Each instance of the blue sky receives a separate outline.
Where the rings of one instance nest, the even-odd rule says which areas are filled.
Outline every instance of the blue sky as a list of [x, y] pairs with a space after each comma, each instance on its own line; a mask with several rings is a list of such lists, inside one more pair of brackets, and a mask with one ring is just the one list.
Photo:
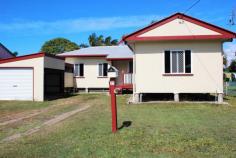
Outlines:
[[[20, 55], [38, 52], [44, 42], [50, 39], [58, 37], [64, 37], [79, 44], [82, 43], [87, 43], [87, 39], [90, 34], [94, 32], [98, 34], [102, 34], [106, 36], [110, 35], [114, 38], [120, 39], [122, 35], [129, 33], [142, 27], [148, 24], [153, 20], [158, 20], [177, 12], [183, 12], [197, 0], [173, 0], [169, 1], [159, 0], [129, 0], [110, 1], [106, 0], [95, 1], [73, 0], [4, 0], [0, 0], [1, 4], [0, 23], [0, 41], [12, 51], [18, 51]], [[230, 0], [225, 1], [219, 0], [201, 0], [200, 3], [190, 10], [187, 14], [206, 21], [236, 32], [236, 25], [232, 26], [228, 25], [228, 20], [233, 9], [236, 11], [236, 0]], [[225, 44], [225, 50], [229, 58], [234, 58], [234, 51], [236, 51], [236, 42]]]

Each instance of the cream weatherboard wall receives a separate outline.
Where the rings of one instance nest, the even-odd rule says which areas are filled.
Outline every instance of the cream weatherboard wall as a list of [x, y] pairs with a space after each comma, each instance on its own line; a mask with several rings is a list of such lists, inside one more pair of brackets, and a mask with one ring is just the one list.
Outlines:
[[[134, 93], [223, 93], [223, 68], [222, 43], [219, 41], [206, 41], [188, 41], [154, 42], [138, 42], [133, 45], [132, 46], [135, 52], [134, 65], [135, 76]], [[164, 72], [164, 50], [191, 50], [192, 52], [191, 56], [192, 62], [192, 72], [193, 76], [163, 76]]]
[[3, 67], [21, 68], [22, 67], [33, 67], [33, 80], [34, 78], [33, 85], [33, 97], [35, 101], [43, 101], [44, 99], [44, 59], [43, 57], [40, 57], [36, 58], [24, 60], [17, 61], [5, 63], [0, 64], [0, 68]]
[[66, 63], [75, 64], [84, 64], [84, 76], [82, 77], [75, 77], [75, 84], [76, 88], [109, 88], [109, 78], [107, 77], [99, 77], [99, 72], [98, 67], [99, 63], [108, 63], [110, 66], [110, 62], [105, 59], [106, 58], [98, 57], [87, 57], [89, 58], [81, 57], [83, 58], [77, 57], [67, 57], [66, 59]]
[[201, 26], [195, 24], [182, 19], [176, 19], [174, 20], [169, 22], [165, 24], [147, 32], [143, 34], [139, 35], [139, 37], [150, 37], [167, 36], [186, 36], [191, 35], [189, 36], [198, 35], [220, 35], [219, 33]]

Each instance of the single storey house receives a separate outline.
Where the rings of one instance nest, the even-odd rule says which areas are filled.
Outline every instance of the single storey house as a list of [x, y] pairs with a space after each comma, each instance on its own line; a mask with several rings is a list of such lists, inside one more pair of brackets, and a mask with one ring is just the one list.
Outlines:
[[174, 101], [179, 101], [179, 94], [186, 93], [213, 93], [218, 94], [218, 101], [223, 102], [223, 51], [222, 44], [225, 42], [230, 42], [236, 37], [235, 33], [192, 17], [179, 13], [178, 13], [159, 21], [128, 35], [124, 36], [122, 40], [134, 51], [133, 64], [133, 102], [141, 102], [143, 94], [169, 93], [173, 94]]
[[73, 77], [71, 79], [70, 76], [73, 76], [73, 68], [70, 64], [65, 64], [64, 58], [58, 57], [44, 53], [37, 53], [33, 54], [0, 60], [0, 100], [27, 100], [42, 101], [46, 98], [52, 96], [58, 95], [64, 93], [64, 88], [67, 87], [73, 86]]
[[15, 55], [1, 43], [0, 44], [0, 59], [3, 59], [15, 57]]
[[133, 89], [132, 83], [133, 61], [133, 53], [128, 46], [124, 45], [118, 46], [101, 46], [84, 48], [77, 50], [63, 53], [58, 55], [61, 57], [64, 57], [66, 62], [74, 65], [74, 74], [75, 88], [78, 90], [93, 91], [109, 90], [109, 83], [110, 77], [109, 79], [107, 71], [110, 66], [114, 66], [118, 71], [118, 77], [116, 80], [117, 87], [119, 87], [122, 89]]

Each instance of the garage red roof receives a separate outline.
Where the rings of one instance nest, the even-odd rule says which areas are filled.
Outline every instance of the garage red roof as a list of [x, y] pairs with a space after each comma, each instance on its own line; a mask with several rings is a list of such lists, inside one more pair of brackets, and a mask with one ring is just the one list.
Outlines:
[[42, 52], [38, 53], [32, 54], [21, 56], [16, 57], [5, 59], [0, 59], [0, 64], [5, 63], [18, 61], [23, 60], [31, 59], [35, 58], [44, 57], [46, 56], [62, 60], [64, 60], [64, 58], [56, 56]]

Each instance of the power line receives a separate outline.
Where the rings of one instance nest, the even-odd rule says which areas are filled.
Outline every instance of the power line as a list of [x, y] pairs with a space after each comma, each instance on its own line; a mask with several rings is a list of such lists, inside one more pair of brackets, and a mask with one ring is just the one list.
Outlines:
[[188, 12], [190, 10], [201, 1], [199, 0], [196, 1], [196, 2], [192, 4], [189, 8], [185, 10], [184, 14]]

